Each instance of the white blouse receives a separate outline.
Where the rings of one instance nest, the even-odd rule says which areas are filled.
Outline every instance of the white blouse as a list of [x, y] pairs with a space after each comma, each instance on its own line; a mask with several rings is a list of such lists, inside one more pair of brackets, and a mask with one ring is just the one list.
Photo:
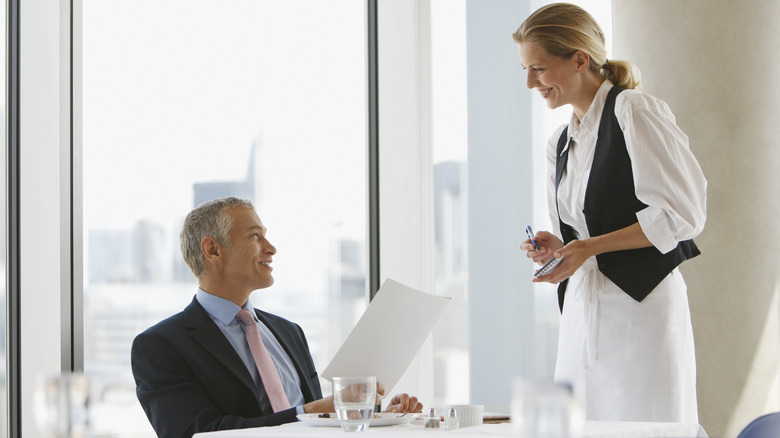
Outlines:
[[[677, 247], [678, 242], [696, 237], [703, 229], [706, 218], [706, 190], [707, 182], [699, 165], [689, 148], [688, 138], [676, 124], [674, 116], [665, 102], [636, 90], [625, 90], [616, 97], [615, 112], [619, 125], [623, 131], [628, 153], [631, 159], [636, 195], [639, 200], [649, 206], [637, 213], [638, 222], [650, 242], [663, 254]], [[567, 168], [558, 189], [559, 204], [555, 204], [555, 171], [557, 142], [566, 124], [558, 128], [547, 144], [548, 177], [548, 204], [550, 216], [556, 235], [561, 236], [557, 212], [563, 221], [576, 229], [581, 239], [589, 237], [583, 213], [585, 195], [606, 96], [613, 85], [604, 80], [582, 121], [572, 114], [568, 134], [574, 142], [569, 151]], [[573, 179], [564, 185], [563, 179]]]

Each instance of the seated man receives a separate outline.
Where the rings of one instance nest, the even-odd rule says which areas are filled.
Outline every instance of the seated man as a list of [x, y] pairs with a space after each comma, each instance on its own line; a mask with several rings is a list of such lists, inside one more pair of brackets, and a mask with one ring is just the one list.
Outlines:
[[[332, 397], [322, 398], [319, 380], [303, 331], [298, 325], [278, 316], [254, 309], [248, 298], [253, 291], [271, 286], [273, 282], [271, 262], [276, 250], [266, 238], [266, 230], [250, 202], [234, 198], [222, 198], [202, 204], [187, 215], [181, 234], [181, 247], [184, 259], [197, 278], [200, 287], [192, 302], [181, 312], [155, 325], [137, 336], [133, 343], [131, 356], [138, 397], [158, 437], [190, 437], [197, 432], [276, 425], [297, 421], [296, 414], [334, 412]], [[402, 394], [393, 397], [387, 412], [421, 412], [422, 406], [415, 397]], [[384, 389], [380, 386], [377, 391], [383, 395]]]

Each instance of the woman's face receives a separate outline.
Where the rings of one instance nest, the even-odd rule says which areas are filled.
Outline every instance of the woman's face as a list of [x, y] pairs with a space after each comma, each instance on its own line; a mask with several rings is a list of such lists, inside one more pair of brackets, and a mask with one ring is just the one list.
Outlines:
[[577, 73], [578, 62], [575, 55], [570, 60], [551, 55], [544, 49], [534, 43], [526, 42], [518, 45], [518, 50], [520, 61], [527, 73], [527, 87], [537, 89], [549, 108], [554, 109], [567, 104], [574, 104], [579, 92]]

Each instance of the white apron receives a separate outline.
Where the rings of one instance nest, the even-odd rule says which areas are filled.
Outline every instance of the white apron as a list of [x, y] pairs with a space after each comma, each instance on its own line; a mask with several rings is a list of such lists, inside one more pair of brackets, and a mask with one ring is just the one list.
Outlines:
[[677, 269], [662, 281], [657, 288], [639, 304], [598, 271], [594, 259], [590, 259], [570, 280], [567, 288], [560, 330], [555, 380], [571, 382], [584, 393], [587, 420], [632, 421], [652, 421], [698, 423], [696, 396], [696, 373], [693, 337], [685, 283]]

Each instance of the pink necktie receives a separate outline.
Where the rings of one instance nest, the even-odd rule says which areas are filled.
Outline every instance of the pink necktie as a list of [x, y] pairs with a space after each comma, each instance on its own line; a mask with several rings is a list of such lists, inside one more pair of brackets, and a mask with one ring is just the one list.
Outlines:
[[283, 387], [279, 373], [270, 355], [264, 345], [259, 333], [255, 320], [249, 311], [245, 309], [241, 309], [236, 316], [243, 325], [249, 346], [255, 363], [258, 370], [264, 387], [274, 412], [278, 412], [287, 409], [292, 408]]

